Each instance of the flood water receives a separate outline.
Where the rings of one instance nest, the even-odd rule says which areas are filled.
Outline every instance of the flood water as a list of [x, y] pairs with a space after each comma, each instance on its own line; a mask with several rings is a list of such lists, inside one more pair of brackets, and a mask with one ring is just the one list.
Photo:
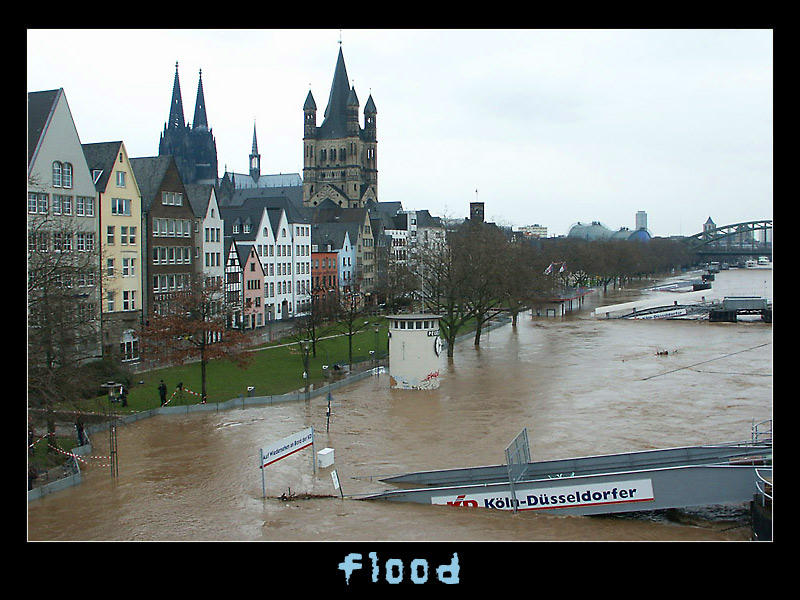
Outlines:
[[[347, 496], [391, 488], [375, 478], [420, 470], [503, 464], [504, 448], [526, 426], [534, 460], [540, 460], [749, 439], [751, 422], [772, 418], [773, 370], [772, 325], [760, 322], [654, 321], [597, 320], [590, 308], [661, 293], [669, 304], [680, 295], [634, 289], [592, 294], [581, 311], [553, 318], [521, 315], [516, 330], [508, 324], [485, 335], [478, 350], [469, 338], [459, 343], [452, 363], [442, 363], [442, 385], [434, 391], [391, 391], [387, 375], [374, 376], [335, 391], [330, 431], [326, 433], [325, 397], [280, 405], [144, 419], [118, 428], [119, 478], [112, 480], [102, 458], [82, 463], [83, 483], [28, 504], [28, 538], [32, 540], [293, 540], [458, 541], [749, 540], [751, 533], [740, 517], [687, 512], [677, 521], [660, 513], [630, 517], [577, 517], [359, 500]], [[263, 499], [258, 449], [309, 426], [316, 430], [316, 450], [333, 447], [344, 499], [334, 490], [328, 468], [313, 473], [310, 448], [269, 466], [266, 471], [267, 499]], [[717, 273], [714, 294], [772, 295], [772, 271], [738, 269]], [[98, 432], [93, 438], [95, 455], [108, 454], [108, 433]], [[331, 497], [280, 501], [278, 496], [288, 492]]]

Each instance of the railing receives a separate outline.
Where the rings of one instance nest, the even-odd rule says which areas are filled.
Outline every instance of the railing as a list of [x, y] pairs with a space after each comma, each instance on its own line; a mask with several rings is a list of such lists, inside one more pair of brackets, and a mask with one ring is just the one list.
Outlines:
[[773, 439], [773, 432], [772, 428], [773, 424], [772, 418], [758, 423], [754, 422], [751, 427], [751, 443], [755, 444], [760, 443], [772, 443]]
[[[760, 495], [761, 505], [765, 507], [767, 499], [771, 502], [773, 498], [772, 493], [772, 482], [761, 475], [761, 469], [755, 469], [756, 481], [756, 487]], [[770, 466], [769, 470], [771, 475], [772, 470]]]

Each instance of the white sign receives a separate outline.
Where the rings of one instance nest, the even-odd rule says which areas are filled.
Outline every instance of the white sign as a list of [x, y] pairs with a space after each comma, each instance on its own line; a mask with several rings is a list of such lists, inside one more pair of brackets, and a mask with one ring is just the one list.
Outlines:
[[283, 458], [310, 446], [313, 444], [313, 427], [310, 427], [285, 438], [261, 450], [261, 455], [262, 469], [267, 466]]
[[[534, 488], [522, 486], [516, 489], [517, 510], [547, 510], [552, 509], [653, 501], [654, 497], [651, 479], [623, 481], [589, 484], [576, 483], [546, 488]], [[494, 494], [488, 493], [475, 493], [445, 496], [435, 496], [430, 499], [432, 504], [468, 507], [477, 507], [513, 510], [511, 491], [502, 491]]]
[[668, 318], [678, 316], [683, 316], [687, 314], [687, 310], [684, 308], [682, 309], [676, 309], [664, 311], [637, 316], [628, 317], [635, 320]]
[[340, 485], [338, 477], [336, 470], [331, 471], [331, 477], [333, 481], [334, 488], [338, 490], [340, 487]]

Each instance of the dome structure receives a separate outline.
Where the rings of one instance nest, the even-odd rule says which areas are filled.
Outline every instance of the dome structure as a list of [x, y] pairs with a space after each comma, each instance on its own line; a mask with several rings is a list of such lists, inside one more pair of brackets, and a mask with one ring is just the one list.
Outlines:
[[590, 241], [595, 241], [608, 239], [613, 236], [613, 232], [598, 221], [594, 221], [590, 224], [584, 224], [579, 222], [572, 226], [567, 237], [572, 238], [582, 239]]

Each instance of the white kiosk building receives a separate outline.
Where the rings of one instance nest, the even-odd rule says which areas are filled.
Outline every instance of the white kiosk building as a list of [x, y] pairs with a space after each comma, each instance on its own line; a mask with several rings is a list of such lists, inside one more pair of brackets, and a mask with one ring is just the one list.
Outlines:
[[392, 389], [435, 389], [439, 387], [440, 364], [443, 344], [439, 334], [439, 315], [418, 313], [416, 314], [399, 314], [386, 316], [389, 322], [389, 372]]

